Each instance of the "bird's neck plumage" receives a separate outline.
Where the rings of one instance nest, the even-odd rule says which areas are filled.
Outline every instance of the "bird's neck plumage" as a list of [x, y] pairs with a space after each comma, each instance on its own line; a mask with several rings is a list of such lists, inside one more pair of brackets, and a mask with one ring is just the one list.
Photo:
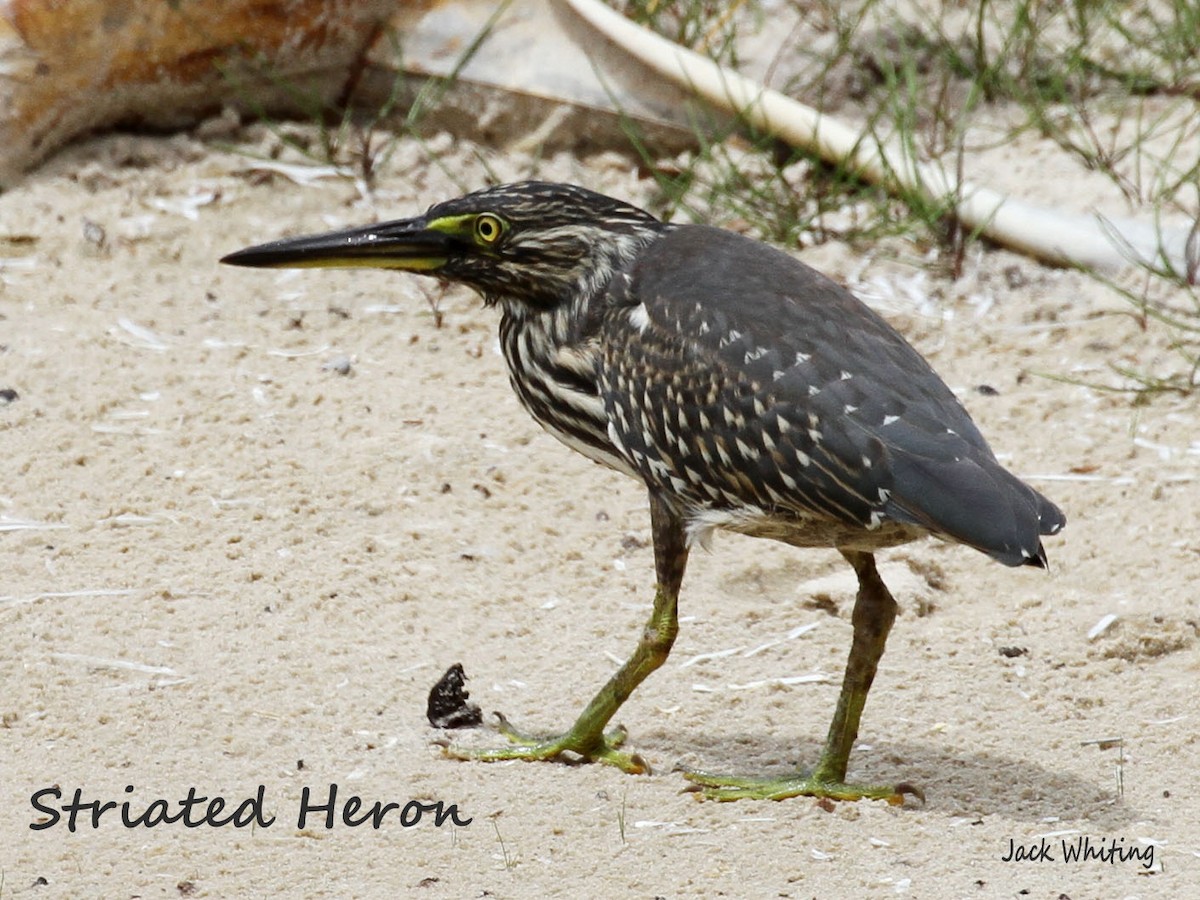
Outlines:
[[517, 298], [495, 297], [501, 308], [500, 343], [510, 371], [510, 381], [522, 404], [546, 430], [573, 449], [598, 462], [628, 474], [635, 474], [611, 442], [599, 380], [600, 354], [599, 329], [611, 279], [628, 266], [644, 246], [653, 241], [662, 231], [622, 235], [598, 248], [591, 265], [581, 267], [577, 281], [561, 302], [551, 307], [535, 308]]

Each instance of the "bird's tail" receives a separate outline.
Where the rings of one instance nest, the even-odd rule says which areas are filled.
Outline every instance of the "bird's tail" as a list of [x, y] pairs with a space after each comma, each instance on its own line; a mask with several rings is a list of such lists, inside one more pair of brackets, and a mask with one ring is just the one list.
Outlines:
[[964, 456], [951, 463], [910, 453], [898, 452], [893, 454], [892, 467], [895, 487], [884, 509], [889, 518], [919, 525], [945, 538], [971, 546], [1008, 566], [1030, 565], [1046, 569], [1047, 559], [1039, 536], [1056, 534], [1066, 524], [1065, 516], [1055, 504], [1005, 469], [989, 456]]

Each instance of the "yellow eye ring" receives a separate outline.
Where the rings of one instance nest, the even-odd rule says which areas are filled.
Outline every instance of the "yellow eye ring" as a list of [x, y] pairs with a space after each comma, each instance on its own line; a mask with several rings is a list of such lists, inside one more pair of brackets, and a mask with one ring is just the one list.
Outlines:
[[477, 239], [484, 244], [494, 244], [502, 235], [504, 231], [504, 223], [495, 215], [484, 213], [477, 217], [474, 224], [474, 232]]

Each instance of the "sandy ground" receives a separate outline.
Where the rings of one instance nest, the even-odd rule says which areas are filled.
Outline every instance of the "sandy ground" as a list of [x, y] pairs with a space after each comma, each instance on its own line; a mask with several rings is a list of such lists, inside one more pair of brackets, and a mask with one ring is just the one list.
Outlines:
[[[645, 498], [637, 484], [574, 455], [539, 430], [512, 397], [497, 346], [495, 315], [469, 293], [386, 273], [256, 272], [218, 267], [220, 254], [273, 237], [408, 214], [487, 179], [541, 175], [644, 201], [651, 190], [622, 160], [506, 157], [449, 141], [399, 145], [372, 204], [338, 178], [303, 186], [248, 171], [251, 159], [189, 138], [108, 137], [70, 149], [0, 200], [0, 385], [19, 395], [0, 407], [0, 897], [380, 897], [681, 896], [1098, 898], [1191, 896], [1200, 874], [1199, 642], [1200, 422], [1194, 397], [1157, 396], [1147, 405], [1045, 375], [1113, 382], [1109, 362], [1168, 369], [1175, 362], [1162, 329], [1142, 330], [1096, 282], [998, 251], [971, 251], [962, 280], [939, 282], [901, 252], [863, 256], [836, 242], [805, 251], [802, 258], [851, 283], [887, 313], [963, 397], [1004, 461], [1062, 505], [1071, 522], [1048, 546], [1052, 571], [1010, 570], [964, 548], [926, 541], [882, 555], [902, 610], [865, 716], [851, 776], [920, 783], [928, 805], [697, 802], [672, 767], [679, 763], [726, 771], [779, 772], [814, 761], [830, 717], [850, 636], [851, 573], [838, 555], [730, 536], [692, 557], [675, 654], [618, 715], [656, 774], [633, 778], [601, 766], [463, 764], [442, 758], [424, 714], [427, 692], [448, 665], [463, 662], [475, 700], [533, 729], [563, 728], [632, 647], [650, 604], [653, 572]], [[224, 797], [231, 809], [262, 789], [262, 825], [124, 827], [116, 810], [71, 832], [31, 801], [57, 785], [66, 801], [129, 801], [135, 818], [156, 798]], [[379, 827], [297, 819], [304, 790], [321, 804], [334, 784], [342, 801], [455, 804], [466, 827], [424, 819], [407, 829], [394, 810]], [[1138, 850], [1140, 859], [1065, 861], [1085, 837], [1094, 849]], [[1004, 862], [1011, 844], [1043, 846], [1049, 858]], [[1120, 618], [1093, 641], [1088, 631], [1110, 613]], [[270, 140], [250, 130], [234, 136], [259, 148]], [[497, 738], [479, 730], [460, 737], [477, 745]]]

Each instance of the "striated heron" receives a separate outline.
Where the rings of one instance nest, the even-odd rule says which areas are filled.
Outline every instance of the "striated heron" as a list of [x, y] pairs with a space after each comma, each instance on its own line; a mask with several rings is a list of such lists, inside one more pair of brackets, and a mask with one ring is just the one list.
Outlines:
[[666, 660], [678, 631], [677, 602], [690, 546], [720, 528], [801, 547], [835, 547], [856, 570], [859, 586], [852, 616], [853, 640], [836, 709], [819, 762], [810, 773], [750, 778], [687, 772], [702, 794], [718, 799], [791, 797], [884, 798], [894, 803], [921, 792], [907, 783], [873, 786], [846, 783], [847, 764], [865, 702], [898, 607], [877, 572], [873, 552], [930, 534], [976, 548], [1007, 565], [1046, 566], [1040, 535], [1055, 534], [1066, 522], [1059, 508], [1003, 468], [961, 404], [926, 362], [891, 326], [839, 284], [775, 248], [718, 228], [664, 223], [632, 205], [572, 185], [526, 182], [489, 188], [436, 205], [415, 218], [265, 244], [230, 254], [221, 262], [252, 267], [371, 267], [424, 274], [468, 285], [501, 310], [500, 337], [513, 388], [532, 417], [562, 442], [601, 464], [641, 480], [648, 487], [657, 583], [652, 613], [634, 653], [592, 700], [566, 734], [545, 739], [523, 735], [499, 717], [508, 746], [482, 750], [447, 749], [455, 757], [485, 760], [575, 758], [605, 762], [636, 774], [648, 769], [640, 756], [621, 750], [626, 732], [605, 727], [635, 688]]

